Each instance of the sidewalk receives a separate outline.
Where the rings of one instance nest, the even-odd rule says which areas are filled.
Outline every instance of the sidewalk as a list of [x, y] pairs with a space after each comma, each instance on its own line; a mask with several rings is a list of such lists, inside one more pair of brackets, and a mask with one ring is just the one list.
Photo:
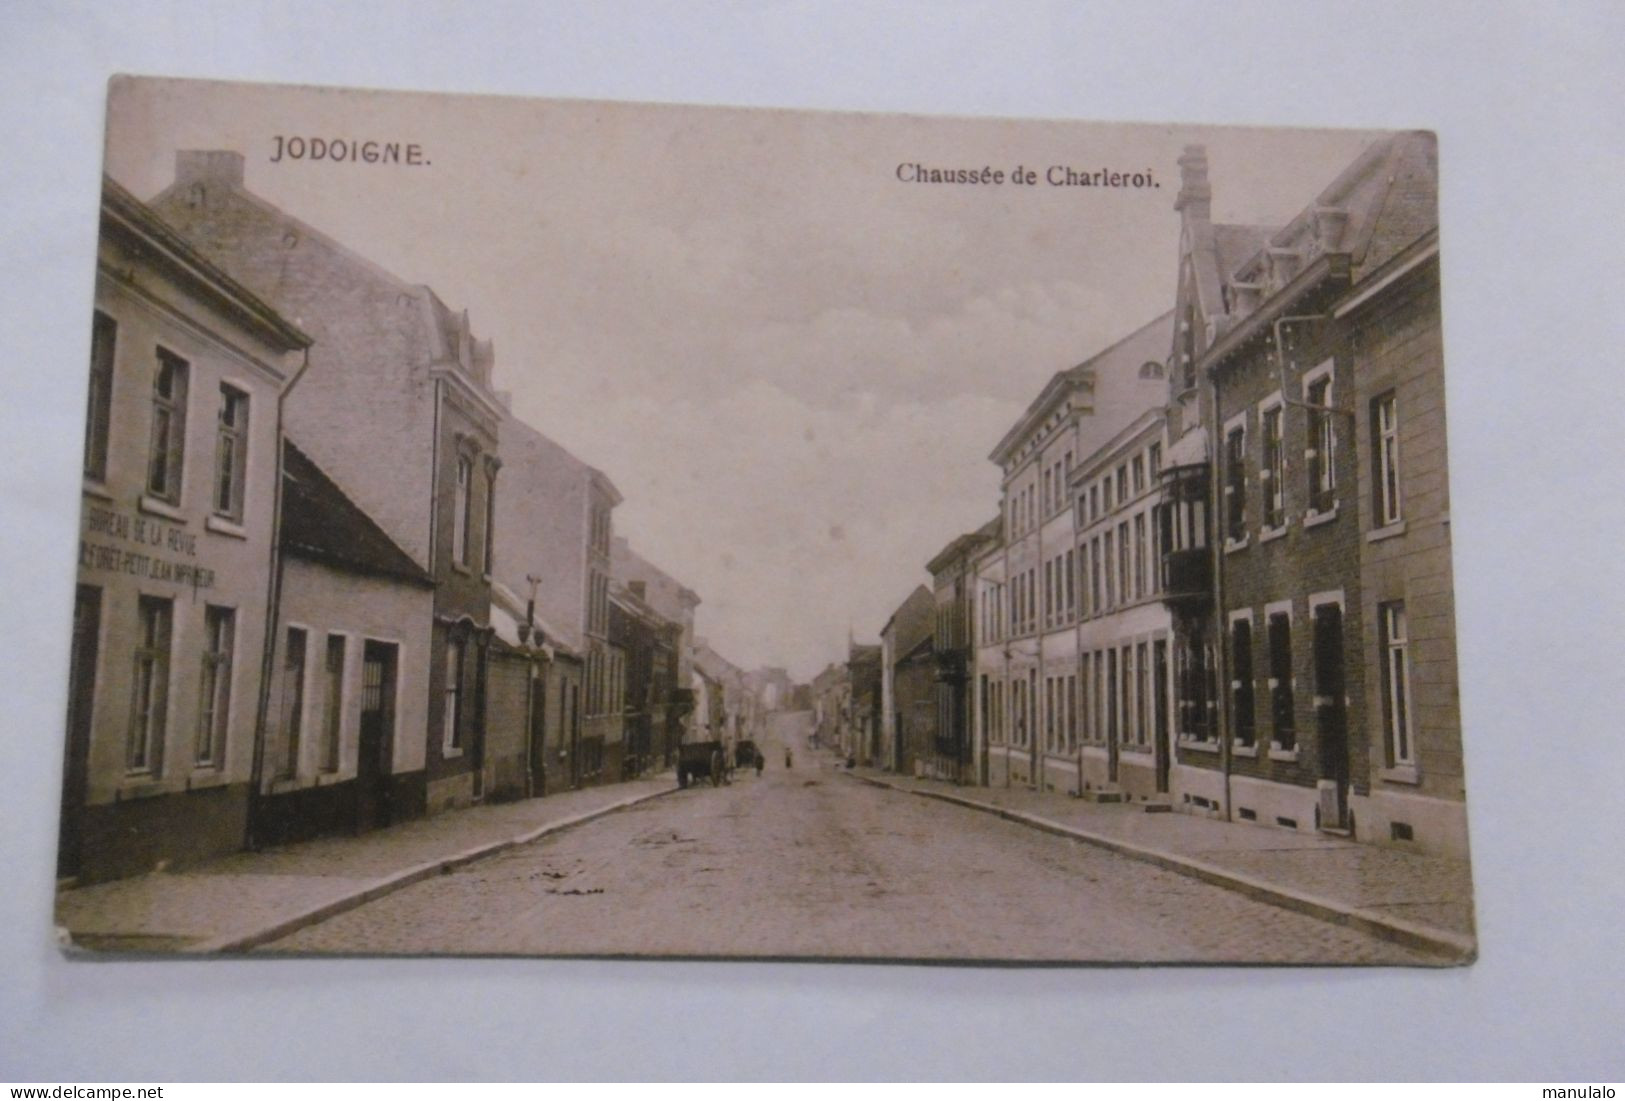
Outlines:
[[1467, 861], [1417, 854], [1315, 834], [1230, 822], [1180, 812], [1150, 813], [1135, 804], [1096, 804], [1064, 795], [1018, 788], [961, 787], [943, 781], [919, 780], [864, 767], [848, 772], [854, 779], [991, 813], [1144, 860], [1290, 908], [1467, 963], [1476, 955], [1469, 865]]
[[509, 803], [476, 806], [411, 821], [355, 837], [333, 837], [257, 852], [241, 852], [174, 873], [159, 872], [58, 893], [56, 903], [56, 924], [69, 932], [63, 943], [79, 949], [195, 953], [246, 950], [455, 866], [677, 789], [674, 775], [668, 772], [649, 778]]

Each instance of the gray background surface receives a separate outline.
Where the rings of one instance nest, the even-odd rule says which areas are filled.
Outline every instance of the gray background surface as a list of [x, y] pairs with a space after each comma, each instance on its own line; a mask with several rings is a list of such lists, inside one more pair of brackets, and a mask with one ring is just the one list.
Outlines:
[[[0, 750], [7, 802], [0, 854], [9, 881], [0, 896], [0, 1080], [47, 1081], [325, 1078], [1507, 1078], [1578, 1082], [1622, 1077], [1624, 863], [1616, 843], [1625, 762], [1617, 715], [1625, 508], [1620, 502], [1619, 372], [1625, 81], [1612, 49], [1625, 39], [1625, 17], [1612, 5], [1135, 3], [1109, 7], [1062, 4], [348, 4], [244, 4], [6, 5], [0, 19], [7, 292], [0, 301], [6, 379], [0, 667], [8, 672]], [[1440, 132], [1445, 316], [1462, 695], [1482, 959], [1454, 972], [1190, 969], [1003, 970], [870, 966], [464, 960], [66, 963], [50, 946], [49, 916], [76, 518], [75, 509], [105, 79], [115, 72], [473, 92], [926, 113], [1318, 126], [1429, 127]], [[697, 1029], [713, 1037], [707, 1051], [678, 1043]]]

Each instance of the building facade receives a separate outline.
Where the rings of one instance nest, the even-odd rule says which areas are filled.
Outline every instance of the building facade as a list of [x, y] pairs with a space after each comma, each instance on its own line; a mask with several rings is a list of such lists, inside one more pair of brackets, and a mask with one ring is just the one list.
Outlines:
[[1002, 722], [989, 731], [989, 782], [996, 785], [1025, 784], [1041, 790], [1066, 791], [1080, 788], [1077, 749], [1079, 567], [1071, 479], [1077, 463], [1165, 396], [1162, 360], [1171, 324], [1168, 314], [1141, 327], [1084, 362], [1055, 375], [988, 457], [1002, 469], [1003, 567], [1003, 632], [999, 640], [998, 680], [989, 679], [989, 700], [1004, 699]]
[[[1096, 800], [1167, 801], [1176, 749], [1172, 739], [1171, 618], [1162, 598], [1161, 559], [1163, 508], [1160, 476], [1166, 444], [1165, 413], [1161, 406], [1148, 410], [1080, 464], [1071, 479], [1079, 566], [1078, 683], [1076, 718], [1066, 724], [1067, 750], [1077, 755], [1076, 793]], [[1073, 705], [1069, 683], [1067, 705]]]
[[[503, 413], [492, 388], [493, 350], [470, 331], [467, 314], [450, 310], [427, 287], [408, 283], [246, 189], [242, 155], [227, 151], [189, 151], [178, 153], [176, 182], [154, 199], [154, 207], [204, 254], [281, 311], [299, 317], [314, 339], [305, 379], [285, 407], [287, 434], [435, 583], [426, 743], [427, 807], [431, 812], [483, 797], [492, 541], [496, 525], [497, 431]], [[358, 431], [357, 410], [365, 410], [366, 431]]]
[[977, 775], [971, 716], [976, 639], [974, 613], [977, 584], [976, 561], [995, 541], [1003, 525], [996, 520], [973, 532], [956, 537], [926, 565], [933, 578], [933, 594], [936, 606], [933, 653], [935, 660], [936, 700], [936, 744], [924, 770], [928, 776], [960, 783], [975, 783]]
[[[1459, 719], [1455, 719], [1453, 621], [1448, 592], [1448, 528], [1436, 518], [1444, 506], [1442, 393], [1436, 295], [1403, 258], [1427, 252], [1436, 224], [1436, 164], [1430, 135], [1400, 134], [1373, 144], [1287, 225], [1265, 233], [1255, 248], [1199, 250], [1198, 242], [1214, 239], [1205, 154], [1194, 147], [1182, 159], [1181, 341], [1174, 346], [1175, 375], [1189, 392], [1175, 397], [1197, 415], [1207, 466], [1212, 616], [1203, 618], [1193, 597], [1176, 614], [1203, 651], [1181, 647], [1184, 662], [1217, 665], [1217, 676], [1181, 677], [1183, 714], [1214, 714], [1218, 721], [1186, 732], [1181, 800], [1234, 819], [1299, 830], [1317, 829], [1391, 843], [1416, 843], [1416, 817], [1440, 851], [1465, 851], [1465, 817], [1455, 812], [1460, 785]], [[1418, 475], [1427, 535], [1412, 544], [1400, 522], [1401, 478], [1398, 390], [1404, 377], [1427, 439]], [[1430, 705], [1440, 778], [1434, 795], [1418, 793], [1411, 768], [1419, 722], [1409, 684], [1422, 660], [1435, 687]], [[1428, 645], [1412, 644], [1409, 610], [1413, 590], [1425, 611]]]
[[91, 349], [78, 574], [73, 621], [59, 875], [90, 882], [191, 862], [236, 849], [245, 839], [255, 768], [279, 486], [280, 411], [304, 364], [310, 337], [200, 253], [148, 208], [110, 179], [104, 179]]
[[325, 834], [357, 833], [424, 814], [428, 796], [424, 738], [431, 649], [433, 581], [293, 443], [284, 441], [279, 560], [268, 679], [268, 728], [282, 736], [262, 746], [260, 768], [266, 779], [253, 811], [255, 844], [283, 844]]

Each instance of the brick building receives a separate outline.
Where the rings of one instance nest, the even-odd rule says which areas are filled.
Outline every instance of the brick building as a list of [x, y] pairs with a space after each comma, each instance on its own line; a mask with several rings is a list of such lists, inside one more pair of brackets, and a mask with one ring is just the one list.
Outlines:
[[1370, 271], [1331, 310], [1342, 330], [1353, 379], [1354, 439], [1366, 449], [1356, 466], [1363, 538], [1361, 545], [1362, 652], [1366, 669], [1368, 784], [1351, 797], [1355, 828], [1360, 840], [1413, 845], [1424, 851], [1466, 856], [1468, 846], [1456, 659], [1437, 236], [1434, 226]]
[[[1439, 601], [1440, 552], [1448, 563], [1448, 533], [1436, 521], [1411, 549], [1423, 552], [1415, 569], [1379, 567], [1383, 540], [1409, 537], [1370, 526], [1371, 488], [1382, 477], [1397, 485], [1398, 472], [1371, 473], [1394, 423], [1394, 405], [1358, 407], [1393, 394], [1403, 373], [1439, 461], [1418, 474], [1430, 512], [1443, 507], [1442, 408], [1438, 384], [1437, 301], [1389, 269], [1436, 224], [1436, 169], [1429, 135], [1400, 134], [1373, 144], [1288, 224], [1265, 235], [1258, 247], [1224, 256], [1194, 247], [1212, 236], [1205, 154], [1193, 147], [1182, 160], [1183, 271], [1180, 340], [1174, 347], [1176, 381], [1198, 395], [1175, 391], [1175, 400], [1198, 412], [1208, 451], [1213, 618], [1185, 617], [1202, 637], [1203, 658], [1216, 658], [1218, 692], [1199, 699], [1191, 676], [1187, 713], [1217, 707], [1219, 722], [1185, 732], [1180, 799], [1241, 819], [1288, 828], [1374, 834], [1359, 812], [1377, 785], [1385, 812], [1397, 810], [1411, 775], [1395, 755], [1411, 748], [1416, 711], [1401, 684], [1420, 655], [1430, 658], [1428, 677], [1451, 676], [1445, 694], [1432, 700], [1441, 791], [1460, 790], [1459, 739], [1454, 723], [1453, 632], [1447, 599]], [[1421, 598], [1432, 637], [1424, 648], [1410, 642], [1405, 592], [1412, 586]], [[1377, 739], [1371, 731], [1402, 695], [1400, 730]], [[1363, 584], [1380, 573], [1391, 591], [1380, 600], [1365, 598]], [[1191, 272], [1205, 266], [1214, 293], [1203, 297]], [[1351, 324], [1387, 311], [1383, 324]]]
[[205, 255], [279, 310], [298, 318], [314, 339], [306, 376], [286, 404], [286, 430], [302, 451], [435, 582], [425, 754], [429, 811], [466, 803], [483, 796], [491, 561], [497, 470], [497, 431], [503, 412], [492, 389], [493, 352], [489, 342], [474, 339], [466, 314], [450, 310], [426, 286], [410, 284], [246, 189], [242, 155], [227, 150], [178, 153], [176, 181], [153, 200], [153, 206]]
[[977, 586], [976, 563], [980, 555], [996, 542], [1003, 524], [995, 519], [974, 532], [962, 534], [949, 542], [926, 566], [933, 578], [932, 590], [936, 606], [934, 648], [937, 714], [935, 750], [926, 763], [926, 775], [962, 783], [974, 783], [977, 774], [971, 717], [973, 671], [975, 667], [974, 599]]
[[530, 645], [542, 656], [542, 684], [529, 690], [534, 725], [540, 732], [541, 744], [533, 753], [532, 774], [541, 776], [541, 793], [572, 789], [604, 779], [605, 737], [613, 724], [612, 745], [621, 742], [619, 716], [608, 722], [610, 664], [608, 639], [613, 507], [622, 499], [606, 476], [542, 433], [507, 413], [500, 428], [500, 453], [506, 477], [517, 489], [505, 498], [502, 519], [495, 532], [495, 592], [517, 621], [530, 627]]
[[882, 685], [882, 646], [872, 644], [858, 644], [849, 642], [846, 668], [849, 681], [847, 712], [842, 716], [842, 750], [855, 765], [866, 766], [880, 763], [884, 705]]
[[303, 365], [310, 337], [201, 253], [114, 181], [103, 179], [83, 471], [81, 535], [72, 633], [59, 873], [86, 883], [187, 863], [237, 849], [245, 839], [264, 691], [262, 677], [279, 492], [280, 410]]
[[613, 579], [629, 590], [641, 585], [641, 597], [655, 614], [677, 628], [670, 704], [667, 709], [664, 729], [656, 733], [662, 761], [669, 765], [674, 759], [675, 747], [682, 742], [692, 722], [692, 701], [687, 687], [691, 684], [694, 655], [694, 621], [701, 600], [698, 594], [632, 549], [623, 537], [612, 539], [611, 561]]
[[919, 584], [897, 608], [881, 631], [881, 677], [882, 715], [880, 756], [875, 763], [889, 770], [911, 775], [935, 754], [936, 738], [933, 641], [936, 601], [931, 590]]

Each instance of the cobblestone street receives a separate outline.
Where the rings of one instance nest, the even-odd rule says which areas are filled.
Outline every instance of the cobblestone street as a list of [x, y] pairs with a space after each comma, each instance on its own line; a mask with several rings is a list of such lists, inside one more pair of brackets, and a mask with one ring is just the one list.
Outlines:
[[[741, 773], [731, 786], [691, 788], [422, 882], [272, 943], [262, 951], [602, 955], [642, 953], [706, 956], [1152, 961], [1232, 960], [1245, 962], [1399, 964], [1427, 962], [1404, 948], [1107, 852], [973, 812], [874, 788], [851, 780], [800, 744], [806, 716], [777, 718], [763, 776]], [[785, 768], [784, 741], [794, 746], [795, 767]]]

